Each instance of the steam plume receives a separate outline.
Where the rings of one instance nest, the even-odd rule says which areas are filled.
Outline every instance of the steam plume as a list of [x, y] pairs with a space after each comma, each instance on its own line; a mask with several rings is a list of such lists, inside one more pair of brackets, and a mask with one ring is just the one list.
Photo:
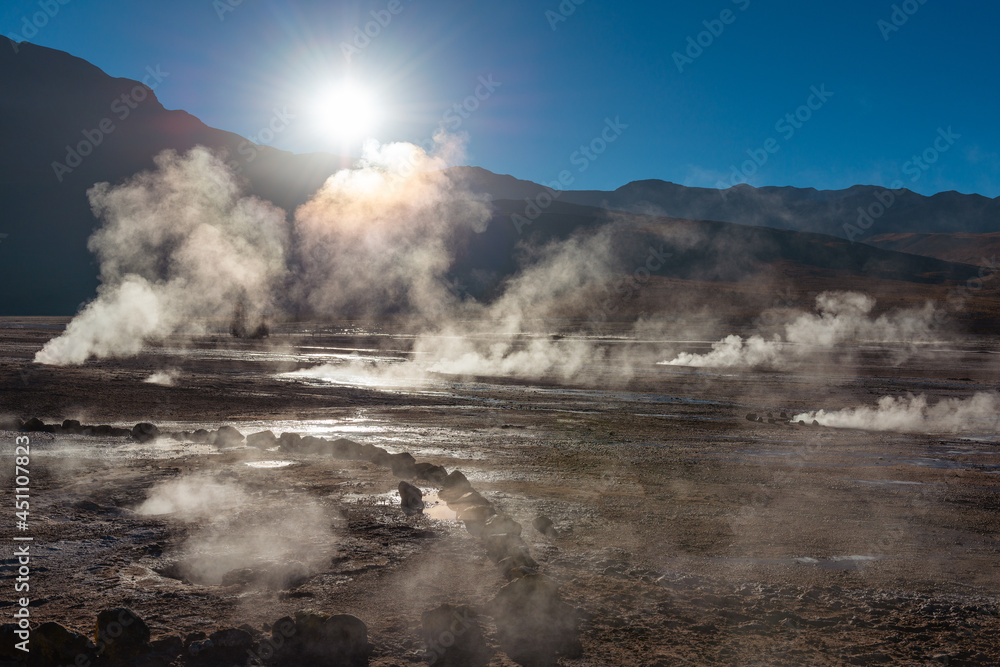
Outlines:
[[35, 358], [36, 362], [54, 365], [79, 364], [92, 357], [136, 355], [146, 343], [160, 340], [184, 328], [195, 327], [198, 318], [229, 316], [236, 303], [248, 303], [259, 317], [271, 307], [273, 288], [285, 272], [285, 254], [288, 233], [283, 211], [254, 197], [241, 197], [236, 179], [219, 158], [200, 146], [182, 157], [169, 150], [156, 157], [157, 171], [140, 173], [119, 186], [101, 182], [87, 191], [93, 211], [105, 224], [89, 239], [88, 248], [96, 254], [102, 270], [98, 296], [75, 317], [62, 336], [48, 342]]
[[847, 343], [860, 342], [883, 342], [910, 343], [932, 340], [939, 317], [933, 305], [929, 302], [921, 309], [896, 310], [873, 318], [870, 314], [876, 303], [871, 296], [854, 292], [824, 292], [816, 297], [817, 313], [801, 313], [793, 320], [784, 324], [784, 334], [776, 334], [769, 338], [755, 333], [747, 338], [731, 335], [713, 344], [711, 352], [703, 354], [681, 353], [672, 359], [660, 363], [666, 365], [702, 367], [738, 367], [779, 366], [801, 360], [817, 351], [828, 350]]
[[866, 406], [828, 412], [823, 410], [798, 414], [792, 420], [816, 421], [821, 425], [835, 427], [913, 433], [996, 432], [1000, 426], [1000, 393], [979, 392], [966, 399], [946, 398], [931, 405], [925, 395], [901, 397], [885, 396], [879, 399], [876, 407]]

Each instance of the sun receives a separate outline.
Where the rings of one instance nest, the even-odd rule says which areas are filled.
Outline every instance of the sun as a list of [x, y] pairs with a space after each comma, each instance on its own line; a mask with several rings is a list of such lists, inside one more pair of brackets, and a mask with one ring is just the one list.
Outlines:
[[328, 139], [339, 143], [344, 147], [355, 145], [373, 136], [379, 120], [379, 106], [375, 97], [371, 91], [352, 81], [346, 81], [322, 90], [315, 98], [312, 104], [313, 123], [319, 132]]

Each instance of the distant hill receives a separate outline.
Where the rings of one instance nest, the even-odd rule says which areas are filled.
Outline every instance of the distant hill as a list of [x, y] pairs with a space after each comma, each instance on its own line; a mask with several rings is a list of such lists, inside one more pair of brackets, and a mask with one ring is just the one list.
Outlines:
[[951, 261], [990, 267], [996, 269], [1000, 260], [1000, 232], [977, 234], [958, 232], [950, 234], [941, 233], [933, 234], [902, 233], [898, 234], [883, 234], [870, 238], [865, 242], [876, 247]]
[[[306, 200], [330, 174], [350, 162], [330, 154], [297, 155], [250, 143], [239, 135], [211, 128], [187, 112], [164, 110], [152, 89], [137, 81], [111, 77], [92, 64], [60, 51], [20, 42], [16, 54], [7, 37], [0, 37], [0, 143], [3, 151], [0, 170], [0, 235], [0, 276], [0, 314], [49, 315], [74, 313], [80, 303], [94, 297], [98, 271], [85, 244], [97, 222], [90, 210], [85, 191], [97, 181], [118, 182], [139, 171], [153, 167], [153, 157], [166, 148], [185, 151], [199, 144], [226, 151], [247, 179], [252, 192], [290, 210]], [[145, 79], [152, 86], [158, 85], [155, 69]], [[89, 153], [74, 159], [66, 147]], [[67, 172], [53, 162], [69, 166]]]
[[[874, 236], [892, 233], [984, 233], [1000, 231], [1000, 200], [954, 192], [941, 193], [928, 197], [905, 189], [891, 192], [879, 186], [858, 185], [847, 189], [822, 191], [810, 188], [780, 187], [754, 187], [743, 184], [724, 190], [684, 186], [660, 180], [644, 180], [629, 183], [613, 191], [564, 191], [558, 201], [638, 213], [696, 220], [712, 220], [826, 234], [856, 241], [865, 241]], [[499, 199], [533, 198], [545, 190], [544, 186], [472, 167], [459, 167], [452, 170], [475, 191], [490, 194]]]
[[[500, 292], [505, 280], [515, 272], [526, 248], [536, 247], [577, 234], [588, 234], [613, 221], [616, 225], [613, 250], [624, 267], [642, 268], [652, 249], [670, 256], [639, 289], [621, 291], [629, 295], [617, 305], [613, 319], [625, 319], [642, 314], [708, 308], [720, 318], [748, 321], [770, 306], [812, 309], [816, 294], [830, 290], [861, 290], [879, 299], [879, 308], [918, 307], [928, 298], [944, 303], [959, 285], [978, 277], [978, 267], [884, 249], [825, 235], [730, 223], [616, 213], [593, 207], [555, 201], [519, 231], [512, 216], [524, 215], [524, 199], [493, 201], [494, 213], [485, 233], [467, 233], [457, 246], [453, 273], [465, 290], [475, 296], [488, 299]], [[957, 317], [979, 330], [1000, 324], [1000, 282], [976, 294]]]

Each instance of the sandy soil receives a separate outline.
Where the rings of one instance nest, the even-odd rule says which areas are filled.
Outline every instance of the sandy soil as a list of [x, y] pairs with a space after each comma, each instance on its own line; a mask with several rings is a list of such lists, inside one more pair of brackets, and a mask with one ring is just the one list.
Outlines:
[[[45, 368], [28, 362], [45, 341], [59, 331], [55, 323], [36, 321], [0, 325], [0, 415], [123, 425], [150, 420], [167, 432], [233, 425], [246, 434], [267, 429], [355, 439], [464, 472], [478, 491], [525, 526], [524, 537], [543, 573], [561, 583], [563, 598], [583, 611], [583, 656], [561, 664], [602, 665], [1000, 664], [1000, 449], [997, 435], [908, 435], [748, 422], [745, 413], [838, 408], [908, 391], [960, 396], [995, 387], [996, 365], [986, 343], [890, 362], [883, 353], [861, 353], [786, 373], [701, 373], [656, 367], [618, 386], [599, 368], [577, 385], [463, 380], [419, 391], [373, 391], [281, 376], [304, 363], [287, 353], [301, 345], [366, 349], [374, 343], [360, 337], [273, 338], [266, 345], [205, 338], [188, 350], [165, 348], [131, 360], [92, 362], [77, 368]], [[375, 666], [421, 662], [420, 614], [444, 602], [484, 606], [506, 582], [460, 522], [402, 514], [391, 471], [372, 464], [240, 447], [223, 450], [166, 439], [143, 445], [119, 438], [32, 434], [33, 617], [88, 631], [99, 610], [123, 604], [140, 613], [157, 638], [248, 624], [256, 628], [303, 607], [356, 615], [369, 626]], [[137, 511], [155, 491], [180, 479], [235, 491], [232, 505], [159, 515]], [[220, 570], [280, 563], [301, 569], [294, 585], [216, 582]], [[14, 431], [0, 431], [5, 488], [12, 487]], [[548, 538], [529, 527], [539, 513], [552, 518], [560, 534]], [[486, 622], [494, 665], [513, 665]], [[144, 383], [154, 371], [176, 368], [175, 386]], [[0, 522], [0, 541], [11, 544], [13, 516]], [[254, 468], [248, 462], [276, 459], [292, 463], [282, 468]], [[198, 562], [213, 563], [194, 579], [181, 572]]]

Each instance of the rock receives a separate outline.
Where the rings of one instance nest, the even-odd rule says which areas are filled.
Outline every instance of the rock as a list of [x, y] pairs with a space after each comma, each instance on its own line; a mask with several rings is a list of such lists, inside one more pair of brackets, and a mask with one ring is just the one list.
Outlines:
[[525, 559], [530, 559], [530, 553], [526, 545], [520, 536], [507, 534], [487, 535], [482, 538], [482, 543], [487, 553], [487, 556], [495, 563], [509, 557], [515, 557]]
[[128, 608], [121, 607], [101, 611], [97, 616], [95, 639], [99, 654], [110, 660], [126, 661], [146, 654], [151, 650], [150, 637], [150, 630], [144, 621]]
[[83, 427], [79, 421], [67, 419], [63, 421], [61, 428], [63, 433], [78, 435], [83, 433]]
[[511, 535], [520, 536], [522, 531], [522, 527], [520, 523], [505, 515], [496, 515], [486, 521], [481, 534], [484, 536], [499, 535]]
[[184, 639], [183, 645], [186, 648], [198, 641], [202, 640], [207, 639], [208, 635], [202, 631], [196, 631], [187, 635]]
[[44, 622], [32, 632], [29, 645], [31, 659], [34, 664], [53, 665], [76, 664], [77, 656], [83, 656], [85, 660], [94, 650], [94, 645], [85, 635], [67, 628], [56, 622]]
[[481, 627], [476, 614], [470, 607], [445, 604], [421, 615], [422, 635], [426, 648], [424, 659], [430, 664], [445, 667], [475, 667], [486, 665], [490, 660], [491, 652], [483, 636]]
[[502, 588], [487, 606], [487, 613], [493, 617], [497, 626], [500, 645], [510, 658], [521, 665], [552, 664], [560, 657], [579, 657], [582, 651], [579, 636], [580, 613], [561, 599], [558, 588], [554, 582], [538, 574], [527, 574], [512, 581]]
[[323, 455], [333, 455], [332, 445], [327, 439], [314, 436], [305, 436], [300, 439], [298, 446], [299, 452], [308, 454]]
[[415, 468], [415, 461], [412, 455], [406, 452], [390, 455], [388, 465], [390, 465], [393, 475], [400, 478], [407, 479], [411, 479], [417, 476]]
[[420, 489], [405, 481], [401, 481], [398, 486], [401, 502], [401, 506], [404, 512], [408, 515], [423, 513], [424, 505]]
[[276, 446], [278, 441], [273, 432], [269, 430], [252, 434], [246, 437], [247, 446], [257, 448], [262, 450], [271, 448]]
[[536, 574], [538, 569], [537, 563], [529, 557], [517, 556], [511, 556], [501, 560], [496, 564], [498, 569], [505, 578], [509, 581], [531, 574]]
[[213, 434], [209, 431], [205, 429], [196, 429], [190, 436], [191, 441], [200, 444], [211, 444], [213, 439]]
[[464, 508], [457, 512], [457, 519], [463, 521], [476, 521], [484, 523], [497, 513], [491, 505], [477, 505]]
[[786, 422], [789, 418], [786, 412], [782, 411], [779, 416], [781, 420], [786, 420]]
[[556, 538], [558, 535], [553, 523], [549, 518], [543, 515], [540, 515], [533, 520], [532, 525], [535, 530], [541, 534], [549, 538]]
[[218, 664], [236, 664], [245, 662], [249, 651], [254, 647], [254, 639], [251, 634], [242, 629], [230, 628], [213, 632], [208, 638], [193, 642], [188, 647], [188, 653], [195, 657]]
[[456, 511], [475, 506], [487, 505], [490, 503], [481, 495], [475, 491], [470, 491], [457, 498], [453, 498], [454, 494], [446, 489], [438, 493], [440, 498], [446, 501], [450, 508]]
[[137, 423], [131, 430], [130, 434], [133, 440], [142, 443], [153, 441], [160, 436], [160, 431], [156, 425], [149, 423]]
[[21, 430], [25, 432], [47, 432], [51, 433], [55, 430], [53, 425], [47, 425], [39, 419], [33, 417], [24, 423]]
[[299, 449], [301, 442], [301, 436], [293, 432], [283, 432], [278, 440], [279, 444], [279, 448], [281, 451], [288, 452], [295, 451]]
[[22, 658], [24, 653], [15, 647], [15, 643], [29, 639], [20, 637], [16, 634], [18, 627], [16, 623], [5, 623], [0, 626], [0, 660], [14, 660]]
[[812, 426], [816, 427], [820, 426], [820, 424], [817, 420], [813, 420], [812, 422]]
[[167, 664], [172, 663], [174, 659], [180, 656], [184, 653], [185, 647], [184, 642], [176, 634], [151, 641], [151, 652], [164, 659]]
[[216, 448], [226, 448], [239, 446], [244, 440], [243, 434], [235, 428], [227, 425], [220, 428], [215, 433], [212, 443]]
[[379, 465], [388, 466], [390, 463], [390, 454], [383, 448], [371, 445], [366, 443], [359, 444], [359, 451], [360, 459]]
[[754, 413], [748, 413], [745, 417], [747, 421], [756, 422], [758, 418], [758, 417], [759, 416]]
[[455, 470], [446, 476], [442, 483], [442, 488], [448, 491], [454, 491], [455, 492], [463, 490], [466, 492], [472, 490], [471, 484], [462, 472], [458, 470]]
[[430, 482], [440, 487], [444, 485], [444, 483], [448, 476], [446, 469], [441, 466], [425, 462], [421, 462], [414, 465], [415, 476], [422, 480]]
[[[294, 618], [294, 634], [288, 639], [288, 649], [306, 658], [321, 661], [325, 664], [349, 666], [367, 666], [371, 647], [368, 641], [367, 626], [359, 619], [350, 615], [334, 615], [308, 610], [296, 612]], [[280, 625], [280, 619], [276, 625]]]
[[340, 438], [332, 441], [332, 455], [337, 458], [357, 460], [361, 458], [361, 445], [354, 441], [344, 438]]

